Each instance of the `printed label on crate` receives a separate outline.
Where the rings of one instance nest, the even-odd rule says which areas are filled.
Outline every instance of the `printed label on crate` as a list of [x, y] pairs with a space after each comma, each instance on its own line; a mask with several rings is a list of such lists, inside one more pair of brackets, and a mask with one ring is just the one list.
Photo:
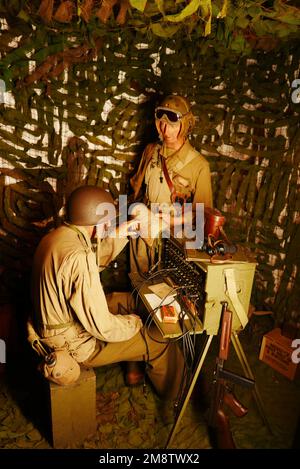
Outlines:
[[288, 370], [291, 363], [291, 354], [290, 352], [278, 347], [278, 345], [273, 343], [267, 343], [265, 347], [265, 360], [267, 360], [273, 362], [279, 367], [283, 370]]

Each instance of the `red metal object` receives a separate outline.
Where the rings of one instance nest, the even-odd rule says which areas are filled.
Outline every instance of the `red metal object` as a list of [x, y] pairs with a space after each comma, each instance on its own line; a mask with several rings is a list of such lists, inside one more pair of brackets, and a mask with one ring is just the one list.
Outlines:
[[218, 239], [220, 235], [220, 229], [224, 224], [226, 220], [224, 216], [222, 214], [218, 209], [210, 208], [205, 208], [204, 213], [205, 211], [205, 213], [204, 235], [207, 239], [208, 235], [212, 235], [215, 239]]

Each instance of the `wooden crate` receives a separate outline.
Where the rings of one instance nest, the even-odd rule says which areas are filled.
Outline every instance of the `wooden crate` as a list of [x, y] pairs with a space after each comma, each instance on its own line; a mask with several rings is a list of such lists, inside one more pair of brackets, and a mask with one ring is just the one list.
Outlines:
[[291, 346], [293, 341], [292, 339], [282, 335], [280, 329], [276, 328], [264, 335], [262, 342], [259, 358], [261, 360], [286, 377], [291, 380], [294, 380], [299, 374], [300, 366], [292, 361], [292, 354], [296, 350]]
[[51, 417], [52, 436], [53, 448], [65, 448], [72, 447], [76, 444], [80, 444], [96, 432], [96, 380], [95, 373], [93, 369], [82, 368], [80, 377], [76, 383], [68, 386], [63, 386], [50, 382], [49, 383], [50, 413]]

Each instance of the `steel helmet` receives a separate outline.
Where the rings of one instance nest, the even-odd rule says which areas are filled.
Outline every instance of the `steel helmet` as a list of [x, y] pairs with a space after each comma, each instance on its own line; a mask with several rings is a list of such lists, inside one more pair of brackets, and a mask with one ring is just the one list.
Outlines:
[[81, 226], [92, 226], [104, 223], [112, 220], [116, 218], [116, 210], [113, 199], [110, 193], [101, 188], [94, 186], [85, 185], [77, 188], [70, 195], [67, 201], [66, 210], [66, 216], [67, 222]]
[[[180, 121], [181, 127], [178, 136], [186, 136], [190, 133], [193, 128], [195, 124], [195, 118], [191, 111], [191, 106], [187, 99], [181, 96], [177, 95], [170, 95], [165, 97], [159, 106], [155, 110], [156, 126], [159, 133], [160, 133], [159, 124], [159, 119], [166, 119], [170, 124]], [[167, 110], [174, 111], [174, 120], [172, 115], [168, 115]]]

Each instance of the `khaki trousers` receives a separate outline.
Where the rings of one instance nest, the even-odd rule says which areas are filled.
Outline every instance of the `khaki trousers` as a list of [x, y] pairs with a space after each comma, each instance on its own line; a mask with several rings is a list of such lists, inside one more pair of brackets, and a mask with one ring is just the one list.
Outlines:
[[[123, 361], [149, 361], [149, 366], [146, 371], [158, 394], [167, 398], [176, 399], [179, 395], [183, 379], [184, 365], [183, 357], [180, 349], [177, 343], [170, 343], [164, 339], [154, 323], [149, 329], [144, 327], [134, 336], [130, 339], [122, 342], [106, 343], [104, 347], [102, 342], [98, 341], [94, 352], [83, 364], [88, 367], [96, 367], [116, 363]], [[118, 310], [118, 296], [122, 303], [122, 307], [130, 305], [129, 294], [126, 292], [119, 294], [115, 293], [108, 297], [108, 304], [112, 313], [116, 312], [116, 307]]]

